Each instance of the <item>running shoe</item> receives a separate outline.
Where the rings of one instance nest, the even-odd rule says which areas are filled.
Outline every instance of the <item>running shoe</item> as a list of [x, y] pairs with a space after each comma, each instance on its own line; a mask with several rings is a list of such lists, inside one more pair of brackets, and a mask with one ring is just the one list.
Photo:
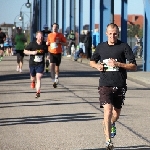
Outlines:
[[16, 71], [19, 71], [19, 67], [18, 65]]
[[54, 89], [55, 88], [57, 88], [57, 85], [55, 81], [53, 84]]
[[19, 72], [22, 73], [22, 69], [19, 69]]
[[35, 87], [35, 82], [31, 82], [31, 88], [34, 89]]
[[35, 96], [35, 98], [39, 98], [40, 97], [40, 93], [38, 91]]
[[111, 126], [111, 139], [112, 137], [113, 139], [116, 134], [116, 127], [114, 122]]
[[108, 142], [106, 142], [106, 150], [113, 150], [114, 148], [113, 144], [109, 138]]
[[57, 76], [55, 79], [56, 84], [59, 84], [59, 80]]

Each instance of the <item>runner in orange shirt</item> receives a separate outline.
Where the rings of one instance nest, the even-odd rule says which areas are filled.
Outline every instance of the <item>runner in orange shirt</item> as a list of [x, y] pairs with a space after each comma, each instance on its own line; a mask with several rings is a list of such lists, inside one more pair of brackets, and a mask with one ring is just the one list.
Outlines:
[[50, 63], [51, 77], [53, 81], [53, 87], [56, 88], [58, 83], [59, 72], [59, 68], [61, 61], [62, 46], [67, 46], [67, 41], [63, 34], [62, 33], [58, 33], [59, 25], [56, 23], [55, 22], [52, 26], [52, 33], [48, 34], [48, 36], [46, 44], [46, 45], [50, 46], [48, 48], [48, 50], [50, 54]]

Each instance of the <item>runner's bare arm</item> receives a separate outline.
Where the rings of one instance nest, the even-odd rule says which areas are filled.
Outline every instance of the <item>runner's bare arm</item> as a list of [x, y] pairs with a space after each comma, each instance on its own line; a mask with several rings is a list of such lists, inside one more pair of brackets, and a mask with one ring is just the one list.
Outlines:
[[103, 64], [99, 63], [97, 63], [94, 61], [90, 61], [90, 66], [97, 69], [97, 70], [102, 71], [103, 71], [104, 68], [102, 67], [104, 67]]
[[137, 65], [131, 63], [127, 64], [119, 62], [116, 62], [116, 66], [119, 67], [123, 68], [127, 70], [131, 70], [136, 71], [137, 69]]
[[24, 54], [29, 55], [36, 55], [37, 53], [37, 51], [33, 51], [25, 50], [24, 48]]

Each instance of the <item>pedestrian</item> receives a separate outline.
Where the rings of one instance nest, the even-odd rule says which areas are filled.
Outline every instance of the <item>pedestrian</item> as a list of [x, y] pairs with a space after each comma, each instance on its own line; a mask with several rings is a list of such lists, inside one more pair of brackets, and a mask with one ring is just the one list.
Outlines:
[[58, 83], [59, 83], [59, 79], [58, 81], [59, 75], [59, 67], [61, 63], [61, 56], [62, 50], [62, 46], [67, 46], [67, 42], [66, 39], [62, 33], [58, 33], [59, 25], [56, 23], [55, 22], [52, 26], [52, 33], [48, 34], [48, 38], [46, 43], [49, 47], [48, 46], [48, 50], [50, 54], [50, 64], [51, 76], [53, 83], [53, 87], [56, 88]]
[[15, 46], [17, 58], [17, 67], [16, 71], [20, 72], [21, 74], [23, 65], [24, 51], [23, 53], [25, 46], [25, 42], [27, 41], [24, 33], [22, 33], [22, 28], [21, 27], [17, 27], [17, 32], [15, 36]]
[[6, 34], [5, 33], [1, 31], [1, 27], [0, 29], [0, 62], [3, 58], [4, 52], [4, 42], [6, 38]]
[[68, 34], [68, 39], [69, 43], [68, 48], [69, 52], [68, 50], [69, 57], [71, 54], [71, 48], [74, 44], [74, 48], [76, 46], [75, 41], [76, 39], [75, 34], [73, 30], [72, 29], [69, 35]]
[[133, 47], [133, 51], [132, 49], [134, 55], [137, 56], [137, 50], [139, 50], [140, 52], [141, 48], [141, 40], [138, 34], [136, 34], [135, 37], [135, 46]]
[[[46, 24], [43, 26], [44, 30], [42, 30], [43, 36], [43, 42], [46, 46], [47, 48], [47, 52], [48, 50], [48, 46], [46, 45], [48, 34], [52, 32], [50, 31], [48, 25]], [[46, 72], [47, 74], [49, 70], [50, 58], [49, 53], [44, 54], [47, 56], [45, 56], [46, 58], [46, 64], [45, 62], [46, 66]]]
[[85, 47], [84, 43], [85, 37], [86, 36], [84, 31], [82, 30], [80, 35], [79, 38], [79, 45], [81, 50], [82, 48], [83, 52], [84, 54], [85, 52]]
[[5, 55], [8, 56], [9, 56], [9, 52], [10, 48], [9, 47], [9, 43], [10, 39], [8, 35], [7, 34], [4, 42], [4, 47]]
[[78, 61], [76, 60], [81, 56], [79, 55], [83, 54], [83, 49], [82, 48], [78, 48], [80, 49], [78, 50], [74, 53], [74, 61]]
[[[106, 33], [108, 40], [109, 41], [101, 43], [97, 46], [95, 51], [90, 60], [90, 66], [97, 69], [100, 73], [99, 85], [98, 89], [100, 97], [99, 99], [100, 101], [100, 107], [105, 109], [104, 110], [104, 117], [103, 124], [104, 132], [106, 139], [106, 148], [107, 150], [111, 150], [113, 146], [113, 144], [111, 138], [113, 138], [116, 134], [116, 128], [115, 123], [118, 119], [120, 115], [121, 109], [125, 99], [125, 93], [127, 89], [127, 83], [126, 85], [127, 75], [127, 71], [125, 70], [133, 70], [135, 71], [137, 67], [135, 57], [133, 54], [132, 50], [127, 43], [123, 43], [122, 41], [118, 40], [119, 33], [119, 29], [117, 25], [113, 23], [111, 23], [107, 26]], [[128, 60], [129, 64], [126, 63], [126, 59]]]
[[8, 54], [13, 55], [13, 36], [11, 35], [9, 39], [9, 47], [10, 53]]
[[87, 31], [87, 33], [84, 40], [85, 49], [85, 53], [88, 60], [89, 59], [91, 58], [91, 55], [92, 51], [91, 53], [92, 49], [91, 51], [92, 45], [92, 37], [90, 31]]
[[32, 42], [29, 43], [24, 50], [24, 52], [26, 55], [30, 55], [29, 66], [30, 70], [31, 82], [31, 88], [34, 89], [35, 87], [35, 81], [36, 83], [36, 93], [35, 98], [39, 98], [40, 96], [41, 82], [41, 78], [42, 78], [45, 66], [45, 53], [47, 53], [47, 48], [45, 44], [44, 42], [43, 44], [43, 35], [41, 31], [37, 31], [39, 32], [36, 32], [36, 41]]

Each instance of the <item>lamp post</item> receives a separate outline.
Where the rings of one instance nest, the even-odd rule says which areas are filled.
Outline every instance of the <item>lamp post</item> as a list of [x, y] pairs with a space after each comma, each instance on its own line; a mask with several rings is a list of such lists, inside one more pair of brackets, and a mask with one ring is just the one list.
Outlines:
[[22, 22], [20, 21], [15, 20], [20, 18], [17, 18], [21, 15], [17, 15], [14, 19], [13, 34], [16, 34], [15, 30], [18, 23], [20, 27]]
[[22, 29], [25, 30], [24, 24], [25, 26], [24, 19], [25, 14], [29, 19], [29, 16], [24, 12], [20, 11], [20, 13], [19, 20], [22, 21]]
[[27, 13], [30, 13], [30, 42], [32, 39], [32, 4], [28, 1], [30, 0], [27, 0], [27, 3], [25, 3], [21, 6], [20, 11], [20, 15], [19, 20], [22, 20], [22, 26], [24, 29], [24, 16], [25, 12], [22, 11], [22, 8], [25, 4], [26, 8], [30, 8], [30, 12]]
[[24, 14], [21, 10], [20, 13], [19, 20], [22, 21], [22, 28], [24, 31]]
[[32, 4], [28, 1], [30, 0], [27, 0], [27, 3], [25, 4], [27, 8], [30, 8], [30, 41], [32, 41]]

